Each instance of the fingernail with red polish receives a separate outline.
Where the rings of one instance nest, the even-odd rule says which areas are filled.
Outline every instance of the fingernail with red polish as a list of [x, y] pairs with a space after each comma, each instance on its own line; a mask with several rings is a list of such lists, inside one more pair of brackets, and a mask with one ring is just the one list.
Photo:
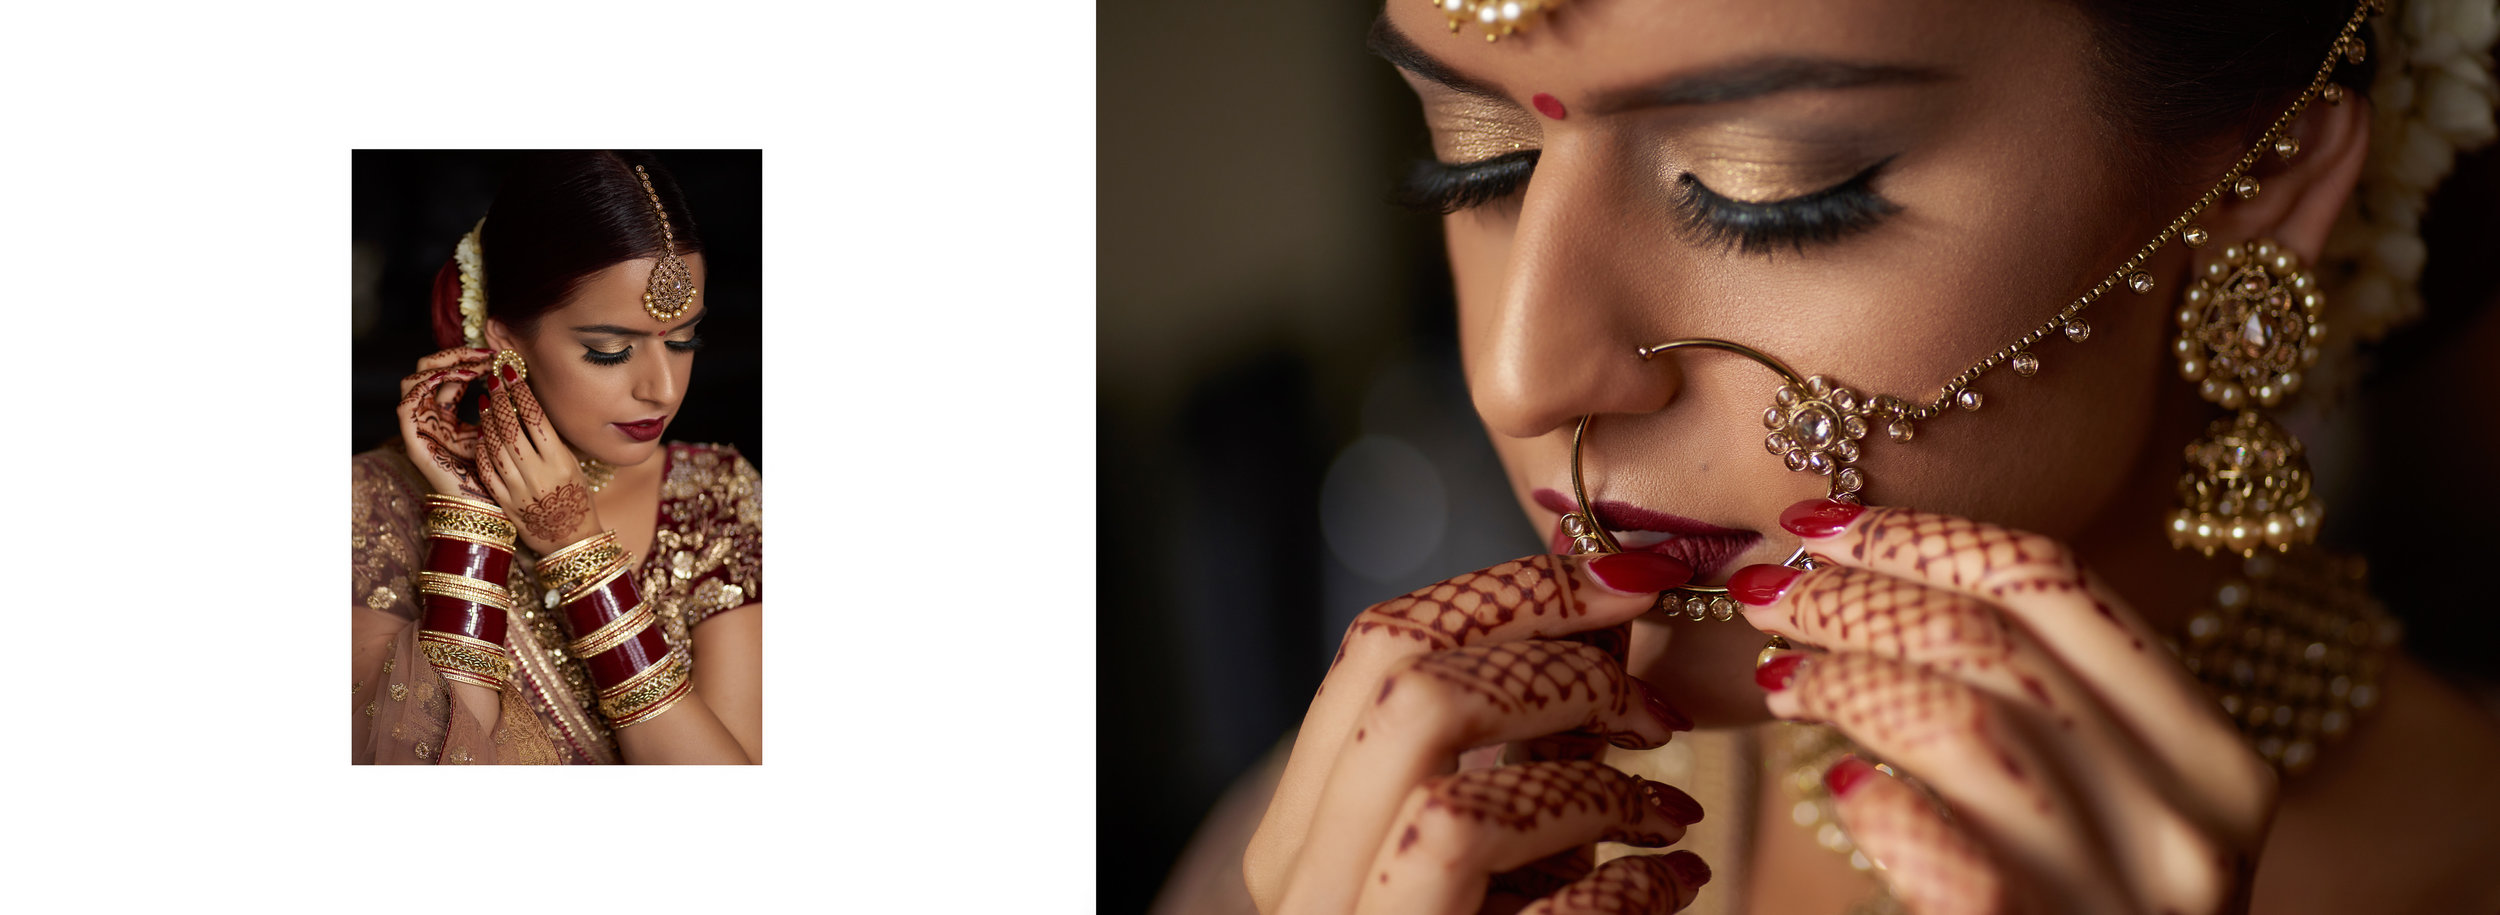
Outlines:
[[1863, 783], [1865, 778], [1876, 773], [1874, 766], [1853, 754], [1837, 762], [1826, 772], [1825, 779], [1829, 791], [1835, 799], [1844, 798], [1856, 787]]
[[1673, 786], [1647, 779], [1639, 779], [1641, 792], [1651, 807], [1678, 824], [1688, 826], [1703, 821], [1704, 811], [1700, 804], [1687, 793]]
[[1779, 655], [1758, 667], [1754, 674], [1757, 684], [1767, 691], [1776, 692], [1786, 689], [1792, 680], [1797, 668], [1804, 660], [1804, 654], [1790, 653]]
[[1695, 726], [1691, 718], [1663, 700], [1654, 687], [1636, 677], [1632, 681], [1642, 692], [1646, 710], [1665, 725], [1670, 731], [1688, 731]]
[[507, 383], [517, 383], [519, 380], [517, 373], [511, 366], [507, 365], [500, 368], [500, 373]]
[[1798, 503], [1783, 511], [1779, 521], [1784, 529], [1803, 537], [1827, 537], [1837, 533], [1864, 510], [1865, 506], [1826, 499], [1815, 499]]
[[1590, 562], [1587, 567], [1592, 577], [1608, 589], [1627, 594], [1653, 593], [1679, 587], [1689, 582], [1692, 576], [1692, 568], [1683, 562], [1663, 555], [1642, 552], [1608, 554]]
[[1743, 603], [1754, 606], [1765, 606], [1775, 602], [1801, 572], [1797, 569], [1775, 564], [1755, 564], [1740, 569], [1731, 576], [1727, 585], [1731, 597]]
[[1708, 882], [1712, 875], [1711, 870], [1701, 858], [1689, 851], [1679, 851], [1666, 856], [1665, 864], [1682, 884], [1688, 887], [1697, 887]]

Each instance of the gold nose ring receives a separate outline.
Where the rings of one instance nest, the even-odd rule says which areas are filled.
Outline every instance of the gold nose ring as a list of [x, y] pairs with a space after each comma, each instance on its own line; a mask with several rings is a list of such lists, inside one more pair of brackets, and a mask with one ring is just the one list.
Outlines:
[[[1691, 338], [1638, 348], [1637, 354], [1646, 361], [1659, 353], [1688, 348], [1719, 349], [1745, 357], [1776, 372], [1784, 382], [1776, 411], [1783, 425], [1790, 425], [1794, 406], [1810, 403], [1831, 409], [1828, 381], [1820, 386], [1827, 392], [1818, 397], [1805, 396], [1822, 377], [1804, 378], [1775, 358], [1745, 345], [1717, 339]], [[1574, 555], [1621, 553], [1620, 545], [1595, 517], [1584, 483], [1583, 457], [1587, 435], [1595, 414], [1581, 416], [1573, 432], [1570, 465], [1571, 486], [1576, 509], [1560, 519], [1565, 533], [1571, 537]], [[1723, 621], [1735, 619], [1741, 609], [1725, 587], [1691, 585], [1661, 593], [1658, 611], [1695, 620], [1713, 618]], [[1803, 544], [1781, 564], [1800, 569], [1813, 568]], [[1801, 458], [1789, 458], [1791, 469], [1808, 470]], [[1854, 467], [1846, 469], [1852, 480], [1862, 482], [1863, 476]], [[1823, 432], [1846, 436], [1847, 430], [1834, 425]], [[1840, 496], [1838, 479], [1833, 480], [1834, 497]], [[1855, 447], [1848, 450], [1854, 460]], [[1806, 422], [1819, 421], [1810, 415]]]

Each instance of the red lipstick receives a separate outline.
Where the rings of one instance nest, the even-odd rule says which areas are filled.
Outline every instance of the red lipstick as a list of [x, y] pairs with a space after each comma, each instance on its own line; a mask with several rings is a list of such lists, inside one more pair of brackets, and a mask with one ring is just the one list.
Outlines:
[[[1599, 524], [1611, 532], [1627, 551], [1651, 552], [1677, 559], [1693, 568], [1693, 581], [1699, 583], [1758, 543], [1762, 537], [1756, 532], [1721, 527], [1700, 521], [1621, 502], [1600, 501], [1591, 506]], [[1537, 490], [1531, 495], [1540, 506], [1562, 515], [1578, 510], [1576, 503], [1568, 496], [1551, 488]], [[1571, 539], [1563, 534], [1558, 523], [1548, 547], [1558, 553], [1569, 553]], [[1625, 534], [1664, 534], [1664, 538], [1640, 537], [1629, 537]]]
[[637, 442], [647, 442], [657, 438], [665, 428], [665, 417], [655, 417], [650, 419], [629, 423], [617, 423], [611, 424], [628, 437]]

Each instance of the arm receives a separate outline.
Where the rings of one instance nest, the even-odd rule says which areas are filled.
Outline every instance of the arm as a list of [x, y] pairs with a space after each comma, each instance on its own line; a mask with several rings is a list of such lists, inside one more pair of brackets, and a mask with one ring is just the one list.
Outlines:
[[694, 675], [695, 701], [683, 702], [643, 725], [618, 732], [619, 750], [633, 763], [761, 763], [761, 602], [756, 602], [713, 615], [693, 630], [694, 651], [702, 661]]

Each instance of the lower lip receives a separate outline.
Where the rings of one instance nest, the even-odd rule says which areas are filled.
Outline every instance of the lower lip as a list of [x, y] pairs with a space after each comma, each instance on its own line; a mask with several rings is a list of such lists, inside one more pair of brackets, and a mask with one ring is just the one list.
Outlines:
[[657, 438], [662, 433], [665, 424], [663, 420], [654, 419], [631, 424], [611, 424], [628, 437], [638, 442], [646, 442]]
[[[1616, 533], [1642, 532], [1674, 534], [1661, 542], [1632, 550], [1665, 555], [1683, 562], [1694, 570], [1694, 582], [1705, 583], [1720, 569], [1759, 543], [1761, 539], [1758, 533], [1723, 528], [1670, 515], [1623, 506], [1614, 513], [1637, 516], [1638, 525], [1628, 524], [1621, 518], [1614, 519], [1621, 527]], [[1557, 492], [1542, 490], [1537, 493], [1539, 505], [1559, 513], [1570, 510], [1571, 503]], [[1552, 552], [1566, 554], [1572, 552], [1572, 538], [1565, 534], [1558, 523], [1548, 542]], [[1675, 531], [1658, 531], [1653, 528], [1682, 528]], [[1600, 515], [1609, 514], [1601, 507]]]

